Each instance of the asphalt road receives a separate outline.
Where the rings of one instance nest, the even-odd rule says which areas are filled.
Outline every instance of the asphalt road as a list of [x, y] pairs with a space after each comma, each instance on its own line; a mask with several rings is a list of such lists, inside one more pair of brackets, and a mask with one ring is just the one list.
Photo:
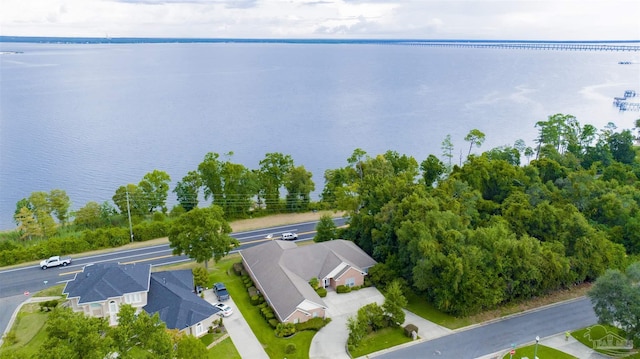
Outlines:
[[454, 359], [479, 358], [496, 352], [509, 350], [513, 344], [517, 347], [535, 342], [536, 335], [541, 338], [582, 328], [598, 323], [589, 298], [583, 297], [576, 300], [546, 307], [486, 324], [458, 331], [446, 336], [407, 347], [378, 356], [376, 358], [396, 359], [423, 358]]
[[[20, 303], [27, 299], [25, 292], [34, 293], [60, 283], [66, 282], [74, 278], [75, 274], [82, 271], [83, 266], [89, 264], [113, 262], [128, 263], [147, 263], [157, 266], [192, 261], [187, 256], [173, 256], [170, 246], [166, 244], [127, 250], [115, 250], [111, 252], [95, 255], [74, 257], [71, 265], [64, 267], [56, 267], [45, 270], [40, 269], [38, 265], [29, 265], [0, 271], [0, 335], [4, 333], [11, 315]], [[296, 232], [299, 237], [298, 241], [312, 240], [315, 234], [316, 221], [234, 233], [230, 234], [241, 243], [241, 247], [231, 252], [259, 244], [272, 238], [277, 239], [284, 232]], [[343, 218], [338, 218], [334, 220], [337, 226], [342, 226], [347, 220]]]

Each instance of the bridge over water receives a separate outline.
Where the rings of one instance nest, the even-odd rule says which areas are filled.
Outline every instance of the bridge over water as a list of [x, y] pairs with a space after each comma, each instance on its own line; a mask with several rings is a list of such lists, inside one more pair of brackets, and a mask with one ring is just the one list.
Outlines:
[[425, 41], [412, 41], [387, 43], [390, 44], [416, 46], [441, 47], [468, 48], [514, 49], [543, 50], [587, 51], [640, 51], [640, 43], [634, 44], [597, 43], [549, 42], [551, 43], [537, 42], [461, 42], [457, 41], [451, 42]]

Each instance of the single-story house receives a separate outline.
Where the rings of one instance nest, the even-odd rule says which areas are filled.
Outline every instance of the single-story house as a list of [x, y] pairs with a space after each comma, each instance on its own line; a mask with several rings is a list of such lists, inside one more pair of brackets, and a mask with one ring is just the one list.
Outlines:
[[353, 286], [361, 286], [369, 268], [377, 263], [353, 242], [340, 239], [297, 247], [296, 243], [279, 240], [275, 240], [240, 251], [244, 267], [261, 293], [272, 308], [279, 321], [295, 323], [306, 321], [314, 317], [325, 317], [327, 306], [308, 282], [313, 278], [317, 278], [321, 287], [335, 289], [338, 285]]
[[88, 265], [84, 267], [82, 272], [75, 275], [74, 279], [68, 282], [63, 290], [73, 310], [89, 316], [108, 318], [110, 325], [117, 325], [117, 315], [122, 304], [131, 304], [137, 311], [144, 310], [152, 315], [157, 312], [161, 320], [166, 323], [168, 329], [177, 329], [185, 333], [200, 336], [206, 333], [207, 329], [213, 322], [219, 310], [193, 292], [193, 276], [190, 270], [171, 271], [151, 273], [151, 266], [147, 264], [121, 264], [109, 263]]

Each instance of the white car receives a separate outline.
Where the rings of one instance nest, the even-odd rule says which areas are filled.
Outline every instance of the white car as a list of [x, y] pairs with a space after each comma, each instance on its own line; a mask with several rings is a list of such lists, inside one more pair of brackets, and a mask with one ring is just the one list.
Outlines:
[[231, 307], [223, 303], [218, 303], [214, 305], [216, 308], [220, 309], [220, 312], [217, 314], [224, 317], [227, 317], [233, 314], [233, 311]]
[[298, 235], [295, 233], [289, 232], [285, 232], [287, 233], [283, 233], [281, 239], [284, 240], [296, 240], [298, 239]]

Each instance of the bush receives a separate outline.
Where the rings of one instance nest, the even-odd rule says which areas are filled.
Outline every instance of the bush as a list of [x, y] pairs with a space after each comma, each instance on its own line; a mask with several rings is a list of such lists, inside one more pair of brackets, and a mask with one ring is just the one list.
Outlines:
[[250, 301], [251, 305], [257, 306], [256, 305], [260, 304], [259, 296], [255, 295], [250, 297]]
[[269, 320], [268, 321], [269, 325], [274, 329], [276, 328], [279, 322], [277, 322], [279, 321], [275, 319], [271, 319]]
[[411, 332], [412, 333], [414, 330], [417, 334], [418, 332], [418, 328], [416, 325], [412, 324], [409, 324], [404, 327], [404, 332], [406, 336], [411, 338], [412, 336]]
[[316, 291], [319, 296], [323, 298], [326, 297], [327, 293], [327, 290], [324, 288], [317, 288]]
[[59, 301], [54, 299], [55, 300], [51, 300], [42, 302], [39, 303], [40, 309], [40, 311], [47, 312], [48, 312], [54, 309], [59, 303]]
[[317, 277], [313, 277], [309, 282], [312, 288], [316, 289], [317, 288], [319, 283], [319, 279]]
[[288, 343], [285, 348], [285, 353], [287, 354], [291, 354], [295, 353], [297, 349], [295, 344], [293, 343]]
[[281, 338], [284, 337], [288, 337], [294, 334], [295, 334], [296, 330], [295, 325], [292, 323], [278, 323], [276, 328], [275, 331], [276, 336]]
[[8, 344], [10, 346], [14, 344], [18, 343], [18, 339], [15, 330], [11, 330], [4, 335], [4, 342]]
[[324, 327], [324, 326], [330, 322], [330, 318], [324, 319], [320, 317], [316, 317], [304, 322], [303, 322], [295, 324], [296, 329], [297, 331], [301, 331], [308, 330], [317, 331]]
[[242, 275], [241, 274], [244, 269], [242, 262], [238, 262], [233, 264], [233, 268], [234, 272], [238, 275]]
[[347, 293], [351, 292], [351, 287], [350, 287], [343, 285], [339, 285], [338, 287], [337, 285], [336, 291], [338, 294], [343, 293]]
[[256, 296], [258, 295], [258, 291], [255, 287], [251, 286], [253, 287], [249, 287], [247, 290], [250, 297]]

